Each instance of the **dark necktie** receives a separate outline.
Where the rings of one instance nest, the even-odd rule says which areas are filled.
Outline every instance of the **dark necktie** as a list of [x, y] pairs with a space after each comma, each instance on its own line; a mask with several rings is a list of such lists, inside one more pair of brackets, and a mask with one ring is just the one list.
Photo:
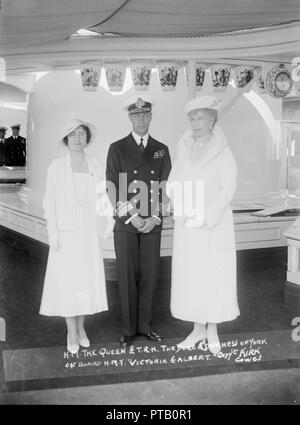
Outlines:
[[143, 143], [143, 138], [140, 138], [140, 143], [139, 147], [142, 153], [143, 153], [145, 149]]

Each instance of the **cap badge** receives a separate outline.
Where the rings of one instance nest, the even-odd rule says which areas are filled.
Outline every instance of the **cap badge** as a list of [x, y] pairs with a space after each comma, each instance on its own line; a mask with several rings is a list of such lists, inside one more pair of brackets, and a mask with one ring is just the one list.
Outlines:
[[145, 105], [145, 102], [140, 98], [138, 98], [135, 104], [135, 105], [138, 109], [142, 109]]

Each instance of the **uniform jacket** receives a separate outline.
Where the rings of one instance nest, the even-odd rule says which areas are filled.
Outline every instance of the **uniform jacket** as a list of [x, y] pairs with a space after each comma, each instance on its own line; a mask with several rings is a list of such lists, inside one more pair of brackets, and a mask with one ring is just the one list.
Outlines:
[[[139, 147], [130, 132], [128, 136], [114, 143], [110, 146], [107, 158], [106, 179], [108, 183], [108, 195], [115, 211], [115, 219], [116, 221], [115, 230], [126, 231], [138, 233], [132, 224], [124, 224], [135, 212], [144, 217], [155, 215], [162, 218], [163, 211], [167, 200], [163, 185], [159, 186], [160, 182], [166, 182], [168, 178], [171, 168], [171, 162], [168, 147], [162, 143], [154, 139], [149, 135], [148, 142], [144, 152], [141, 152]], [[161, 225], [154, 227], [153, 232], [161, 232]], [[110, 184], [115, 187], [115, 191], [111, 188]], [[143, 190], [141, 190], [141, 186], [144, 182]]]
[[11, 137], [7, 138], [6, 141], [5, 147], [6, 161], [6, 165], [11, 166], [24, 166], [26, 162], [26, 139], [21, 136], [19, 136], [15, 140], [12, 135]]
[[[48, 233], [60, 231], [76, 231], [75, 202], [75, 198], [71, 164], [69, 152], [67, 155], [56, 159], [51, 163], [48, 169], [47, 174], [46, 191], [43, 200], [43, 205], [47, 222]], [[97, 217], [96, 210], [97, 197], [96, 190], [98, 183], [104, 181], [104, 171], [99, 160], [86, 156], [89, 172], [93, 176], [95, 187], [95, 214], [91, 216], [91, 221], [90, 223], [91, 229], [97, 229], [101, 218]]]
[[6, 156], [5, 152], [6, 144], [6, 139], [3, 140], [5, 141], [0, 141], [0, 166], [2, 166], [6, 165]]

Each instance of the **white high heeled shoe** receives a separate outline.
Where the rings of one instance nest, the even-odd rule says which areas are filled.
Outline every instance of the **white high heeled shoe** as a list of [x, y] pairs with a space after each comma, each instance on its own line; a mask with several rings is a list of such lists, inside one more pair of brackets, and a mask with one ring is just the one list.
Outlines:
[[71, 344], [69, 341], [68, 335], [67, 337], [67, 350], [72, 354], [76, 354], [79, 350], [79, 344]]
[[214, 354], [218, 354], [221, 350], [221, 346], [220, 341], [218, 335], [213, 334], [211, 335], [208, 334], [207, 339], [208, 343], [208, 347], [211, 353]]
[[88, 338], [86, 336], [85, 338], [79, 339], [79, 345], [84, 348], [89, 348], [90, 346], [90, 342]]
[[189, 336], [178, 344], [177, 345], [178, 348], [183, 349], [194, 348], [197, 344], [206, 339], [206, 334], [202, 334], [192, 338]]

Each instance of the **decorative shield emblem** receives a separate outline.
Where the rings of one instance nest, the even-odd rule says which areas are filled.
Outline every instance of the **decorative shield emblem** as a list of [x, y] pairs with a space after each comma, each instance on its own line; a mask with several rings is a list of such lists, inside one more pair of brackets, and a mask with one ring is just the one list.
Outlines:
[[151, 62], [147, 61], [139, 61], [137, 62], [132, 62], [130, 65], [131, 74], [134, 86], [136, 90], [148, 90], [150, 84], [151, 76]]
[[229, 81], [231, 68], [229, 65], [223, 64], [218, 64], [214, 65], [210, 66], [211, 79], [214, 91], [224, 92], [226, 89]]
[[110, 63], [106, 63], [105, 66], [106, 75], [108, 87], [109, 87], [110, 91], [122, 91], [125, 79], [126, 73], [126, 66], [124, 62], [114, 62]]
[[293, 85], [291, 74], [285, 67], [282, 63], [281, 65], [275, 67], [270, 70], [267, 75], [266, 80], [266, 87], [268, 94], [274, 97], [279, 98], [284, 97], [291, 92]]
[[162, 90], [167, 91], [174, 90], [176, 86], [177, 82], [178, 74], [178, 67], [179, 69], [178, 63], [174, 62], [158, 62], [157, 65], [158, 67], [160, 83]]
[[[207, 65], [196, 62], [195, 72], [195, 76], [196, 82], [195, 81], [196, 86], [196, 90], [201, 90], [204, 84], [205, 78], [205, 74]], [[185, 66], [184, 71], [185, 69], [185, 74], [187, 82], [188, 85], [189, 83], [189, 77], [188, 66]]]
[[99, 83], [101, 72], [101, 66], [100, 64], [88, 63], [82, 63], [81, 66], [81, 80], [82, 86], [85, 91], [97, 91]]
[[256, 68], [246, 65], [244, 66], [238, 66], [233, 68], [233, 76], [235, 84], [237, 88], [244, 88], [254, 77], [254, 69]]

